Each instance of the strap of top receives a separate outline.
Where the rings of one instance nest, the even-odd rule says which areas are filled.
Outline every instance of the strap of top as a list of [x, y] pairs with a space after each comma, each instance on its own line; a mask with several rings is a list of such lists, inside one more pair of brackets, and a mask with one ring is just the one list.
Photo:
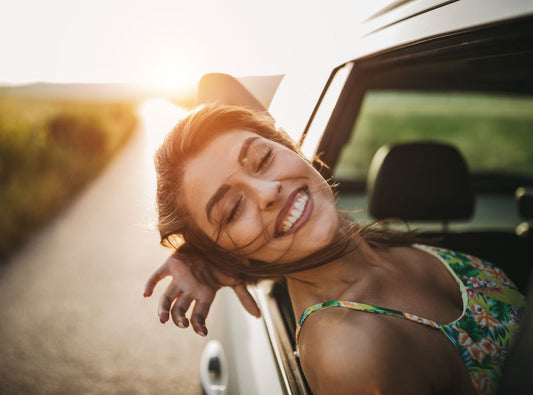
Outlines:
[[[362, 303], [340, 300], [336, 300], [323, 303], [319, 303], [311, 306], [306, 309], [301, 316], [296, 329], [295, 340], [295, 354], [298, 355], [298, 342], [301, 328], [308, 316], [314, 312], [328, 308], [335, 307], [342, 307], [351, 309], [361, 311], [399, 317], [431, 327], [444, 330], [449, 327], [449, 324], [442, 325], [436, 322], [416, 315], [395, 310]], [[449, 265], [447, 261], [450, 251], [433, 247], [413, 243], [413, 247], [417, 248], [430, 254], [437, 258], [453, 276], [460, 287], [463, 304], [463, 311], [461, 317], [465, 314], [468, 301], [467, 293], [464, 284], [457, 276]]]
[[395, 310], [371, 305], [363, 303], [352, 302], [350, 301], [337, 300], [316, 304], [311, 306], [306, 309], [301, 316], [297, 326], [295, 337], [296, 341], [295, 355], [299, 356], [298, 342], [301, 329], [306, 319], [314, 312], [333, 307], [342, 307], [351, 309], [361, 311], [399, 317], [425, 325], [438, 329], [442, 328], [440, 324], [436, 322], [416, 315]]

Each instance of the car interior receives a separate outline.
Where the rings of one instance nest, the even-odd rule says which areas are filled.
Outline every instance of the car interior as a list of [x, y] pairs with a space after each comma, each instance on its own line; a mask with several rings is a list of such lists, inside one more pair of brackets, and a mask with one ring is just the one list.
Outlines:
[[[438, 143], [421, 143], [417, 142], [382, 147], [375, 155], [371, 165], [367, 182], [367, 201], [369, 213], [378, 220], [385, 220], [391, 218], [399, 218], [405, 221], [429, 221], [442, 223], [441, 231], [424, 232], [423, 236], [435, 244], [483, 258], [501, 268], [513, 281], [522, 292], [526, 293], [527, 283], [531, 268], [531, 257], [533, 253], [533, 235], [493, 230], [484, 230], [448, 232], [449, 221], [470, 219], [473, 215], [474, 197], [472, 181], [465, 162], [458, 150], [450, 145]], [[521, 205], [528, 205], [523, 198]], [[527, 215], [527, 207], [521, 211]], [[519, 198], [516, 203], [518, 212]]]

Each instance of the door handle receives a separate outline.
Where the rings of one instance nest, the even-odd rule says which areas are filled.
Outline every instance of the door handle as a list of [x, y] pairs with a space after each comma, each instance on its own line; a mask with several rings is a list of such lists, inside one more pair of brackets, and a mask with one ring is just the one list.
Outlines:
[[210, 340], [206, 345], [203, 350], [200, 361], [200, 377], [203, 391], [207, 395], [223, 395], [227, 394], [228, 374], [226, 360], [222, 344], [218, 341], [214, 340]]

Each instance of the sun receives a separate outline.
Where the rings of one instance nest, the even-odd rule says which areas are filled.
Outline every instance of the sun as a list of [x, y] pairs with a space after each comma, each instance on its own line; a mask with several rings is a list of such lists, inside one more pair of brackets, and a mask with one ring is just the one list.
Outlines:
[[180, 70], [174, 70], [167, 69], [165, 70], [158, 70], [153, 74], [147, 84], [161, 92], [176, 93], [188, 91], [197, 84], [201, 76], [199, 76]]

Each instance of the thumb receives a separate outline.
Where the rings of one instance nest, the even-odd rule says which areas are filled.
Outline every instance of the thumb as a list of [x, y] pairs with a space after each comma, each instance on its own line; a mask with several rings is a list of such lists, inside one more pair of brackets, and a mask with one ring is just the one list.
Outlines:
[[240, 301], [242, 305], [246, 310], [249, 313], [257, 318], [261, 316], [261, 313], [258, 307], [256, 302], [244, 284], [234, 285], [233, 289]]

